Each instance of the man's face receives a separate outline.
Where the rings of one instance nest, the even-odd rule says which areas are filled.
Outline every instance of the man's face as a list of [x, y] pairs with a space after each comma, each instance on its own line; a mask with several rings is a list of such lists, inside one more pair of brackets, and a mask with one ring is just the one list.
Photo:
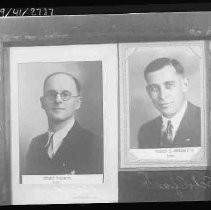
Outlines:
[[185, 94], [187, 92], [188, 86], [188, 80], [184, 77], [176, 72], [175, 68], [172, 66], [169, 65], [165, 66], [159, 70], [154, 72], [148, 73], [146, 78], [147, 82], [147, 91], [155, 107], [159, 110], [162, 115], [168, 118], [170, 118], [174, 116], [180, 109], [186, 99]]
[[[41, 99], [42, 108], [45, 110], [49, 120], [53, 122], [58, 122], [65, 121], [73, 117], [76, 110], [80, 108], [80, 97], [72, 97], [68, 100], [64, 101], [61, 97], [61, 93], [65, 94], [69, 92], [72, 96], [77, 96], [78, 94], [77, 90], [76, 85], [73, 79], [67, 75], [63, 74], [57, 74], [52, 76], [48, 79], [44, 88], [44, 95]], [[50, 93], [54, 93], [55, 98], [54, 96], [50, 98], [46, 96]]]

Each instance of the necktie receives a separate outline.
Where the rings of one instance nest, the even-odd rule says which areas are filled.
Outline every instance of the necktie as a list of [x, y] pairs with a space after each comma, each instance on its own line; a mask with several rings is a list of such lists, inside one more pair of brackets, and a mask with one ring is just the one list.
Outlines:
[[50, 158], [52, 158], [54, 154], [53, 147], [53, 138], [54, 134], [52, 134], [50, 138], [49, 143], [47, 148], [47, 152]]
[[170, 147], [173, 141], [173, 124], [172, 126], [170, 119], [167, 123], [167, 126], [165, 131], [163, 135], [161, 145], [164, 147]]

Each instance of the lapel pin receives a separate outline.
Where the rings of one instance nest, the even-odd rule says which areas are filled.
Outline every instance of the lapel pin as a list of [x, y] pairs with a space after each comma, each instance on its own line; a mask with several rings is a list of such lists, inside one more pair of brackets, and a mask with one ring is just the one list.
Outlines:
[[74, 169], [73, 171], [70, 172], [71, 175], [74, 175], [76, 173]]

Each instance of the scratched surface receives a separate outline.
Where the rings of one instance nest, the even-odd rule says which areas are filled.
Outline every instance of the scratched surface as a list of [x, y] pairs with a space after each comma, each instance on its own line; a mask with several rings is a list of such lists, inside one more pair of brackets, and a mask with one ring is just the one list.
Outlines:
[[119, 173], [119, 202], [150, 202], [155, 201], [159, 202], [168, 201], [196, 201], [211, 200], [211, 173], [208, 171], [169, 171], [139, 172], [123, 171]]
[[98, 43], [129, 42], [135, 42], [153, 40], [201, 39], [210, 37], [211, 33], [211, 12], [202, 12], [184, 13], [158, 13], [109, 15], [103, 15], [63, 16], [37, 17], [5, 18], [1, 19], [0, 24], [0, 39], [6, 42], [19, 42], [21, 45], [28, 40], [30, 42], [36, 44], [46, 45], [54, 43], [55, 44], [63, 44], [67, 42], [71, 44]]

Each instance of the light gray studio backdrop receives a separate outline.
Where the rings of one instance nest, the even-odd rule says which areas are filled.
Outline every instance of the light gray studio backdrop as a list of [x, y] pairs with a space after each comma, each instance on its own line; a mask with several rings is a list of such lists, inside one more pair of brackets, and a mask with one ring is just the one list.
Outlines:
[[72, 61], [70, 62], [47, 62], [27, 63], [23, 63], [18, 65], [19, 111], [19, 129], [20, 163], [20, 174], [24, 170], [26, 154], [31, 140], [36, 136], [47, 131], [48, 128], [47, 119], [45, 112], [41, 107], [40, 98], [43, 94], [43, 83], [46, 76], [54, 72], [67, 72], [72, 74], [80, 81], [82, 88], [81, 94], [82, 98], [82, 103], [81, 108], [77, 111], [76, 118], [83, 127], [102, 137], [103, 137], [103, 100], [102, 67], [101, 61]]
[[139, 128], [145, 123], [153, 119], [160, 114], [155, 109], [145, 89], [146, 83], [144, 79], [144, 70], [147, 65], [153, 60], [160, 57], [167, 57], [174, 58], [180, 61], [183, 66], [185, 70], [186, 75], [189, 79], [189, 89], [187, 95], [188, 100], [194, 104], [200, 106], [202, 105], [200, 90], [201, 92], [200, 82], [202, 82], [202, 78], [200, 76], [200, 62], [203, 56], [192, 48], [184, 46], [164, 46], [162, 47], [138, 47], [128, 58], [129, 85], [129, 95], [130, 125], [130, 148], [137, 148], [138, 145], [137, 138]]

